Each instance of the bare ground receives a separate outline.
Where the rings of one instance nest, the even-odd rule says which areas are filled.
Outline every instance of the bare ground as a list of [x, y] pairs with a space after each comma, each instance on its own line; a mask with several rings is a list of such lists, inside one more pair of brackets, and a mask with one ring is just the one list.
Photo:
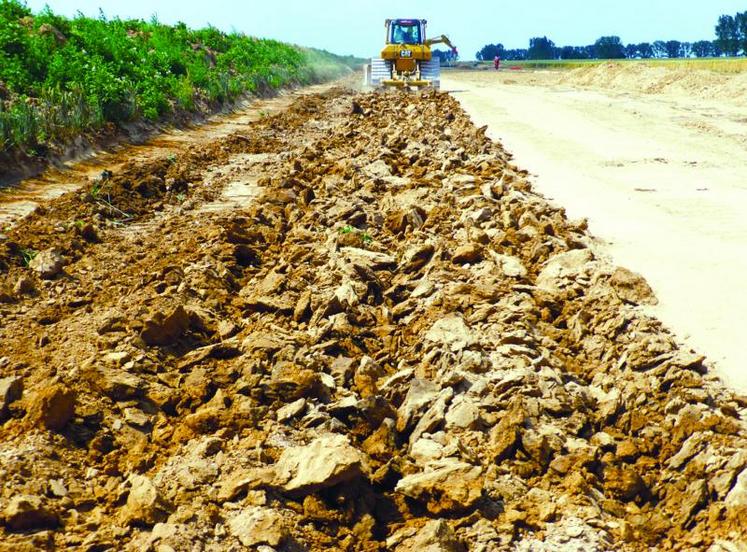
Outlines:
[[708, 72], [620, 64], [579, 69], [571, 72], [451, 72], [443, 81], [478, 125], [488, 125], [488, 135], [502, 142], [516, 157], [517, 164], [531, 172], [536, 189], [564, 207], [571, 217], [588, 217], [591, 230], [615, 261], [646, 276], [660, 302], [651, 312], [674, 330], [678, 338], [706, 355], [729, 386], [747, 392], [747, 354], [742, 339], [747, 303], [747, 219], [742, 210], [747, 201], [747, 120], [745, 116], [747, 74], [721, 75]]
[[747, 432], [743, 423], [747, 401], [710, 375], [702, 357], [677, 344], [666, 328], [641, 307], [655, 300], [644, 279], [600, 256], [583, 222], [573, 222], [536, 192], [505, 151], [473, 124], [448, 94], [364, 95], [341, 88], [304, 96], [282, 111], [213, 140], [175, 145], [166, 153], [119, 164], [79, 189], [47, 201], [4, 233], [0, 247], [0, 549], [169, 550], [624, 550], [742, 550], [747, 542]]

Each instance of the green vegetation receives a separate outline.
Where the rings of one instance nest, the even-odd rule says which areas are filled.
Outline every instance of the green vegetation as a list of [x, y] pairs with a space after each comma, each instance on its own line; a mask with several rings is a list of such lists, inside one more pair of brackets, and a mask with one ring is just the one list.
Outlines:
[[98, 180], [93, 183], [89, 192], [90, 195], [93, 199], [97, 199], [100, 194], [102, 190], [102, 181]]
[[38, 252], [32, 249], [21, 249], [20, 251], [22, 258], [24, 266], [28, 266], [38, 253]]
[[340, 234], [344, 235], [353, 233], [359, 236], [362, 242], [366, 244], [369, 244], [373, 242], [373, 238], [368, 232], [358, 230], [352, 226], [346, 225], [338, 230]]
[[687, 59], [679, 58], [674, 59], [660, 59], [636, 60], [640, 63], [650, 66], [665, 66], [671, 68], [698, 70], [707, 70], [719, 73], [724, 73], [733, 74], [747, 72], [747, 59], [743, 58], [691, 58]]
[[[706, 70], [718, 73], [733, 74], [747, 72], [747, 58], [691, 58], [685, 59], [681, 58], [671, 59], [664, 58], [662, 59], [596, 59], [584, 60], [572, 59], [550, 60], [502, 60], [502, 68], [516, 67], [524, 69], [566, 70], [608, 64], [635, 64], [654, 67], [659, 66], [677, 69], [700, 70]], [[493, 62], [461, 62], [457, 65], [464, 68], [477, 67], [493, 69]]]
[[326, 52], [300, 48], [272, 40], [258, 39], [235, 33], [227, 34], [213, 28], [193, 30], [182, 24], [170, 26], [153, 21], [108, 19], [102, 14], [96, 19], [79, 16], [71, 19], [55, 15], [48, 8], [35, 15], [20, 0], [0, 0], [0, 152], [20, 148], [40, 153], [49, 142], [66, 141], [86, 131], [100, 128], [109, 123], [119, 124], [142, 119], [154, 121], [168, 117], [179, 111], [192, 111], [220, 105], [247, 93], [263, 93], [285, 86], [318, 82], [341, 76], [360, 60], [344, 58]]

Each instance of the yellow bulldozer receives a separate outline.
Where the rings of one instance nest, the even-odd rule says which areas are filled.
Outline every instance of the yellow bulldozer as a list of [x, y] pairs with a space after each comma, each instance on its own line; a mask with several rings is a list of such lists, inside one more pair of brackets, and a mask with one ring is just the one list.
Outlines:
[[440, 57], [434, 57], [431, 49], [432, 45], [442, 43], [450, 47], [456, 55], [457, 49], [444, 34], [434, 38], [426, 38], [426, 29], [427, 21], [423, 19], [387, 19], [385, 23], [386, 29], [386, 44], [379, 58], [374, 58], [365, 66], [364, 85], [376, 88], [388, 87], [409, 88], [431, 87], [438, 90], [440, 86]]

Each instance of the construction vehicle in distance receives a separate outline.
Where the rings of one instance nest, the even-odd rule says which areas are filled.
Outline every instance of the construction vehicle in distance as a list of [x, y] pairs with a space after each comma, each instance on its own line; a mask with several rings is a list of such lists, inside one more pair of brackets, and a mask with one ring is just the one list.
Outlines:
[[445, 34], [431, 39], [426, 37], [426, 29], [427, 21], [423, 19], [387, 19], [385, 23], [386, 29], [386, 44], [379, 58], [373, 58], [365, 68], [364, 85], [378, 88], [383, 87], [414, 88], [431, 87], [438, 90], [440, 86], [440, 58], [434, 57], [430, 46], [440, 43], [447, 45], [456, 54], [457, 50]]

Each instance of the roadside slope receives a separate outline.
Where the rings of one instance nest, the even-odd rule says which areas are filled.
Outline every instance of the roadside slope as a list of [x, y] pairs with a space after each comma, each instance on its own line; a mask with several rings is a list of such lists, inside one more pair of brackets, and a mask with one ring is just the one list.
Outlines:
[[35, 14], [18, 0], [0, 2], [0, 185], [27, 166], [40, 165], [64, 156], [71, 150], [82, 150], [86, 142], [115, 138], [128, 131], [134, 123], [188, 122], [194, 114], [211, 113], [249, 95], [266, 96], [281, 88], [316, 83], [335, 79], [350, 71], [357, 60], [267, 39], [258, 39], [238, 33], [225, 33], [213, 27], [195, 30], [181, 23], [172, 26], [153, 21], [76, 17], [71, 19], [54, 14], [49, 7]]
[[[591, 231], [606, 243], [605, 250], [620, 263], [646, 276], [661, 303], [652, 310], [682, 339], [708, 356], [726, 382], [739, 390], [747, 390], [747, 356], [742, 345], [741, 331], [747, 306], [747, 289], [742, 276], [747, 269], [747, 222], [740, 207], [747, 202], [747, 134], [740, 99], [709, 101], [670, 90], [664, 95], [630, 91], [643, 81], [628, 82], [628, 91], [578, 88], [601, 79], [602, 66], [578, 73], [452, 73], [444, 77], [444, 88], [451, 89], [477, 125], [488, 125], [488, 135], [502, 142], [521, 166], [533, 172], [537, 190], [559, 203], [575, 218], [588, 217]], [[625, 79], [624, 70], [608, 78]], [[573, 75], [584, 77], [576, 82]]]
[[264, 99], [249, 99], [236, 105], [232, 113], [214, 115], [198, 124], [164, 130], [144, 141], [140, 140], [136, 143], [122, 143], [105, 151], [92, 151], [82, 160], [68, 162], [59, 167], [49, 168], [37, 176], [22, 179], [11, 187], [0, 189], [0, 229], [4, 229], [31, 213], [41, 204], [75, 190], [89, 191], [95, 187], [103, 171], [115, 171], [132, 162], [146, 163], [154, 159], [178, 154], [189, 148], [201, 147], [246, 129], [254, 122], [287, 109], [298, 97], [310, 94], [317, 94], [329, 88], [333, 84], [321, 84], [289, 90], [281, 90], [275, 97]]

